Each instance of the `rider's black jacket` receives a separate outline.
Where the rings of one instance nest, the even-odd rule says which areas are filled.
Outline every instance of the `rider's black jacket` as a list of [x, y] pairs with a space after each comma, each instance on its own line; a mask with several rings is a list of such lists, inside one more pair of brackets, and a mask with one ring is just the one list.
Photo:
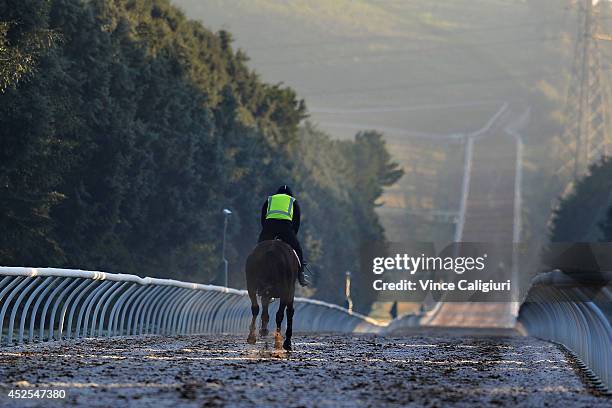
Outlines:
[[[275, 219], [266, 219], [268, 204], [267, 200], [262, 204], [260, 221], [262, 226], [262, 230], [259, 237], [258, 242], [279, 238], [294, 248], [302, 265], [303, 265], [303, 254], [301, 246], [297, 238], [297, 234], [299, 230], [300, 226], [301, 211], [297, 201], [294, 202], [293, 215], [292, 221]], [[285, 185], [278, 189], [277, 194], [287, 194], [293, 197], [291, 190]]]

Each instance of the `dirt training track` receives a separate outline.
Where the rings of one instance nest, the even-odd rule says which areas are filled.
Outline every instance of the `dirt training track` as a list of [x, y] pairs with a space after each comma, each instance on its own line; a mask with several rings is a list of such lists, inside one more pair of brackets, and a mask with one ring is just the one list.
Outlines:
[[[291, 354], [269, 350], [261, 340], [255, 347], [247, 345], [243, 336], [225, 335], [217, 336], [162, 337], [99, 339], [8, 348], [0, 350], [0, 406], [129, 406], [184, 407], [233, 406], [329, 407], [370, 406], [472, 406], [484, 404], [498, 406], [568, 406], [610, 406], [610, 399], [593, 395], [587, 390], [564, 353], [555, 345], [535, 339], [510, 335], [496, 336], [483, 333], [479, 337], [459, 332], [451, 334], [434, 331], [428, 333], [406, 333], [401, 336], [295, 335], [294, 350]], [[28, 389], [28, 387], [66, 389], [65, 400], [11, 400], [6, 396], [11, 388]]]

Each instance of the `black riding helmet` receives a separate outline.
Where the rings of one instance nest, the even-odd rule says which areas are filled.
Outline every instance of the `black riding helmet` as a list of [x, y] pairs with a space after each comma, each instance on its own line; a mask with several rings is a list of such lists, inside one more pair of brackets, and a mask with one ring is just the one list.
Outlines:
[[284, 185], [280, 187], [279, 187], [276, 193], [277, 194], [285, 194], [293, 197], [293, 195], [292, 191], [288, 185]]

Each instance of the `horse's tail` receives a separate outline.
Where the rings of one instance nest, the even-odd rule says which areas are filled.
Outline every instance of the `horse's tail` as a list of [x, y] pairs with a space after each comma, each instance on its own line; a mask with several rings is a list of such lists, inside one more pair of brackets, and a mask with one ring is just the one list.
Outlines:
[[259, 284], [257, 290], [259, 295], [265, 297], [275, 297], [274, 289], [277, 285], [282, 273], [282, 259], [279, 259], [278, 254], [273, 247], [266, 250], [263, 256], [264, 261], [266, 266], [263, 270], [259, 280]]

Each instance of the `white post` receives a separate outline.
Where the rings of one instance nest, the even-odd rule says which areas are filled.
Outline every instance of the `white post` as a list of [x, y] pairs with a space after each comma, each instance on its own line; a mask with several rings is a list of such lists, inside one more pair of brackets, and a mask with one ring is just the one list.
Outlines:
[[345, 276], [345, 297], [347, 308], [348, 310], [352, 312], [353, 307], [353, 303], [351, 297], [351, 273], [350, 271], [346, 271]]
[[228, 287], [228, 261], [225, 255], [226, 239], [226, 235], [229, 217], [233, 213], [228, 209], [223, 209], [224, 219], [223, 239], [222, 246], [222, 256], [224, 268], [223, 286]]
[[458, 220], [454, 240], [456, 242], [460, 242], [462, 238], [465, 221], [467, 202], [470, 185], [470, 176], [472, 164], [472, 158], [474, 138], [469, 136], [464, 136], [465, 144], [464, 163], [462, 184], [461, 197]]

